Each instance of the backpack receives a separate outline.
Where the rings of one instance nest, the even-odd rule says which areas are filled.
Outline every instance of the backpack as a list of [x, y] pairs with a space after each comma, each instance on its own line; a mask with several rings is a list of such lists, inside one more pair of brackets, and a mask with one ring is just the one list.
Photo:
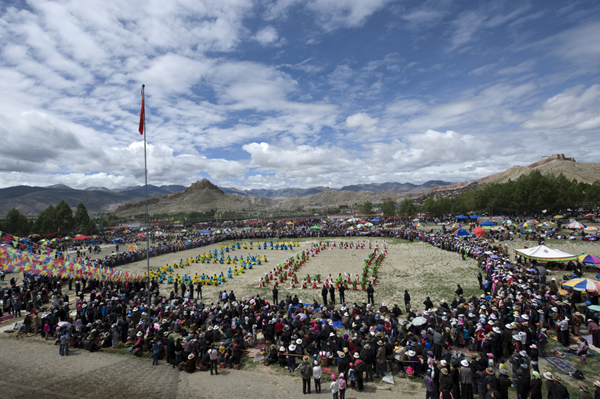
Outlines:
[[571, 373], [571, 377], [572, 377], [578, 380], [583, 380], [585, 378], [583, 373], [579, 370], [575, 370], [575, 371]]

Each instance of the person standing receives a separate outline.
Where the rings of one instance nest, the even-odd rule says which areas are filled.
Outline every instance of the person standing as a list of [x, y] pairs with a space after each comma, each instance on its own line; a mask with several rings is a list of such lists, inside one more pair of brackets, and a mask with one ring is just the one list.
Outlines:
[[336, 376], [332, 374], [331, 378], [332, 380], [331, 384], [330, 385], [330, 389], [332, 393], [333, 397], [333, 399], [338, 399], [339, 386], [336, 380]]
[[325, 285], [323, 285], [321, 293], [322, 295], [323, 301], [323, 305], [327, 306], [327, 297], [328, 291]]
[[407, 290], [405, 290], [404, 297], [405, 308], [407, 313], [411, 312], [410, 311], [410, 305], [411, 299], [410, 295]]
[[321, 366], [320, 366], [318, 361], [315, 360], [314, 363], [313, 371], [313, 375], [315, 386], [315, 392], [319, 394], [321, 393], [321, 383], [322, 371]]
[[371, 283], [370, 282], [366, 290], [367, 294], [367, 303], [373, 305], [374, 305], [374, 289]]
[[594, 399], [594, 397], [589, 391], [589, 389], [586, 383], [582, 381], [579, 382], [579, 387], [580, 389], [578, 398], [581, 399]]
[[160, 345], [158, 341], [159, 340], [155, 340], [152, 345], [153, 355], [153, 361], [152, 365], [158, 365], [158, 361], [160, 350]]
[[333, 306], [335, 303], [335, 288], [332, 283], [329, 289], [330, 297], [330, 299]]
[[343, 284], [340, 284], [339, 288], [338, 288], [340, 299], [340, 303], [343, 304], [345, 303], [345, 291], [346, 289]]
[[60, 356], [68, 356], [68, 352], [69, 352], [68, 348], [70, 340], [70, 336], [67, 331], [68, 330], [63, 330], [60, 336], [60, 348], [59, 350]]
[[202, 283], [200, 280], [197, 285], [197, 299], [203, 299], [202, 296]]
[[467, 360], [463, 359], [461, 362], [461, 367], [459, 373], [461, 383], [462, 399], [473, 399], [473, 378], [472, 371]]
[[569, 399], [569, 393], [566, 387], [564, 387], [561, 383], [561, 378], [558, 376], [553, 376], [554, 386], [554, 388], [553, 399]]
[[533, 378], [530, 381], [530, 385], [529, 390], [531, 399], [542, 399], [542, 380], [540, 379], [540, 375], [538, 371], [533, 371], [532, 374]]
[[218, 375], [217, 367], [218, 351], [212, 346], [208, 353], [209, 353], [211, 375], [213, 375], [213, 371], [214, 369], [215, 375]]
[[303, 394], [310, 394], [311, 392], [310, 385], [311, 387], [311, 379], [313, 376], [313, 370], [309, 361], [309, 357], [304, 355], [303, 360], [300, 366], [300, 371], [302, 379]]
[[594, 395], [594, 399], [600, 399], [600, 380], [598, 380], [593, 383], [596, 388]]
[[346, 381], [344, 377], [344, 373], [340, 373], [339, 379], [338, 379], [339, 399], [345, 399], [345, 392], [347, 388], [347, 386]]
[[273, 297], [273, 301], [274, 305], [277, 305], [278, 301], [278, 291], [277, 286], [274, 286], [273, 291], [272, 289]]

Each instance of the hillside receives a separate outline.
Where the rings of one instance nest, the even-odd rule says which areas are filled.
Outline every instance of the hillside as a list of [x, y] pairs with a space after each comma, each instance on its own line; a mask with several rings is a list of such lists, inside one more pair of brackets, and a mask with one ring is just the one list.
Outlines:
[[444, 186], [454, 184], [449, 182], [439, 181], [429, 181], [420, 185], [417, 184], [392, 182], [361, 184], [345, 186], [338, 189], [319, 186], [304, 189], [302, 188], [264, 189], [254, 189], [246, 190], [230, 187], [220, 187], [226, 193], [236, 193], [242, 195], [249, 195], [257, 197], [264, 197], [281, 200], [290, 199], [296, 197], [306, 197], [321, 193], [327, 190], [334, 191], [345, 191], [358, 192], [365, 191], [375, 193], [386, 191], [392, 192], [396, 194], [421, 193], [438, 186]]
[[544, 174], [551, 174], [558, 175], [561, 173], [569, 180], [575, 179], [581, 182], [592, 183], [597, 180], [600, 180], [600, 163], [581, 163], [556, 159], [554, 159], [549, 162], [538, 165], [535, 164], [527, 166], [515, 166], [503, 172], [480, 179], [476, 181], [480, 183], [505, 183], [510, 179], [515, 180], [522, 175], [528, 175], [532, 170], [537, 170]]
[[[188, 213], [194, 211], [206, 211], [212, 209], [230, 210], [253, 209], [266, 208], [275, 204], [275, 201], [268, 198], [263, 198], [237, 194], [226, 194], [219, 188], [206, 179], [204, 179], [193, 184], [189, 187], [180, 192], [166, 194], [162, 196], [153, 198], [149, 200], [149, 214], [167, 214]], [[121, 217], [129, 217], [145, 213], [145, 201], [140, 201], [123, 205], [116, 209], [115, 215]]]
[[[71, 188], [64, 185], [53, 185], [55, 186], [43, 187], [17, 186], [0, 189], [0, 215], [6, 215], [11, 209], [16, 208], [23, 214], [29, 216], [37, 215], [51, 204], [55, 206], [63, 199], [74, 210], [81, 201], [85, 205], [89, 212], [113, 212], [119, 205], [140, 200], [145, 198], [145, 187], [135, 187], [126, 189], [121, 192], [100, 187], [81, 190]], [[168, 186], [160, 187], [149, 185], [149, 198], [169, 193], [172, 189], [185, 186]]]
[[351, 207], [357, 207], [368, 201], [375, 203], [381, 203], [387, 199], [398, 200], [402, 195], [392, 191], [382, 191], [376, 192], [362, 191], [356, 192], [352, 191], [332, 190], [324, 190], [326, 191], [306, 197], [297, 197], [284, 201], [280, 204], [281, 208], [290, 210], [298, 208], [331, 208], [343, 205]]

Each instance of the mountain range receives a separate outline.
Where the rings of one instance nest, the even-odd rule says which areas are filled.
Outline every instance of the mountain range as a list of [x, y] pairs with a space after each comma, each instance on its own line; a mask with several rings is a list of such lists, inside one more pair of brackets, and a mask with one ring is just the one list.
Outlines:
[[[246, 190], [230, 187], [218, 187], [205, 179], [187, 187], [180, 185], [148, 186], [150, 213], [172, 213], [198, 211], [205, 211], [210, 209], [231, 210], [321, 208], [331, 208], [343, 205], [350, 207], [358, 206], [366, 201], [377, 203], [390, 199], [398, 202], [404, 197], [413, 198], [427, 196], [437, 192], [450, 195], [455, 191], [462, 189], [468, 184], [502, 183], [537, 170], [545, 174], [556, 174], [563, 173], [567, 178], [589, 183], [600, 180], [600, 163], [579, 163], [561, 154], [556, 154], [527, 166], [516, 166], [499, 173], [468, 182], [452, 183], [434, 180], [421, 184], [391, 182], [349, 185], [338, 189], [320, 186], [307, 188], [257, 189]], [[81, 201], [90, 212], [106, 213], [113, 212], [118, 216], [131, 216], [144, 213], [145, 199], [145, 186], [137, 186], [111, 190], [103, 187], [91, 187], [81, 190], [62, 185], [45, 187], [18, 186], [0, 189], [0, 215], [4, 215], [14, 207], [27, 216], [37, 215], [51, 204], [56, 205], [64, 199], [74, 210]]]

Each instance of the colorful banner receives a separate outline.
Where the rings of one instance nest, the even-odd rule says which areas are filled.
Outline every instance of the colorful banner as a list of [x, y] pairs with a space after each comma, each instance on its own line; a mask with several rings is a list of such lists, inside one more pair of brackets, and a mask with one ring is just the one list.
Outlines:
[[144, 276], [133, 274], [118, 270], [93, 264], [89, 261], [86, 265], [81, 260], [68, 257], [65, 259], [55, 259], [54, 256], [32, 254], [28, 252], [12, 248], [5, 245], [0, 245], [0, 269], [6, 272], [26, 273], [36, 276], [50, 276], [62, 278], [87, 279], [94, 279], [103, 281], [120, 282], [138, 282], [143, 281]]

